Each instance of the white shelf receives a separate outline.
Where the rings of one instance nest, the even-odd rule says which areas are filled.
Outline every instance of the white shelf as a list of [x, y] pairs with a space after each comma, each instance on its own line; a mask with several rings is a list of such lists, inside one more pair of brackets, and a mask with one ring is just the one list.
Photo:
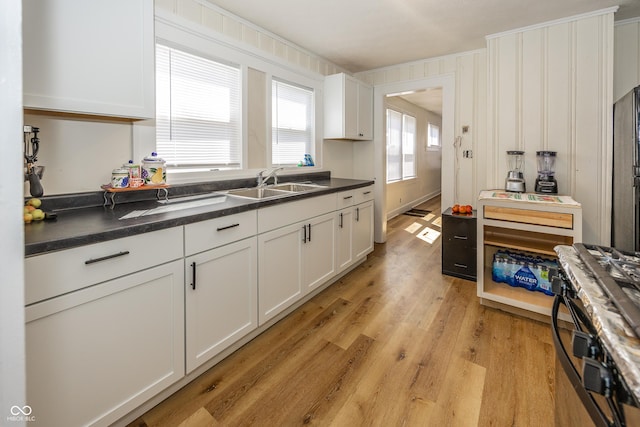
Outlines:
[[[540, 292], [524, 289], [493, 281], [491, 272], [493, 256], [497, 250], [504, 249], [555, 258], [554, 247], [558, 245], [569, 245], [582, 240], [582, 212], [579, 204], [564, 206], [553, 203], [549, 204], [524, 200], [507, 200], [480, 198], [478, 204], [478, 226], [477, 231], [478, 251], [477, 294], [484, 304], [538, 319], [550, 317], [553, 297]], [[569, 218], [570, 228], [543, 224], [549, 219], [540, 217], [540, 211], [551, 214], [556, 213], [565, 220]], [[509, 207], [509, 213], [503, 219], [495, 217], [502, 207]], [[568, 314], [561, 312], [560, 319], [569, 320]], [[486, 218], [485, 207], [489, 207], [488, 211], [493, 218]]]

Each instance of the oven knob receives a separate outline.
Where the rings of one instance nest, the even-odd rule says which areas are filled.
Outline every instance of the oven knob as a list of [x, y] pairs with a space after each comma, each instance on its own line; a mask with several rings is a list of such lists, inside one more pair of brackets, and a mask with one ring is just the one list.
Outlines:
[[593, 335], [586, 333], [582, 331], [574, 330], [572, 334], [572, 345], [573, 355], [579, 358], [588, 357], [593, 358], [597, 358], [600, 353], [600, 349], [596, 339]]
[[606, 397], [611, 397], [611, 393], [613, 386], [612, 374], [609, 368], [598, 361], [589, 357], [585, 357], [583, 360], [583, 370], [582, 383], [586, 390], [600, 394]]

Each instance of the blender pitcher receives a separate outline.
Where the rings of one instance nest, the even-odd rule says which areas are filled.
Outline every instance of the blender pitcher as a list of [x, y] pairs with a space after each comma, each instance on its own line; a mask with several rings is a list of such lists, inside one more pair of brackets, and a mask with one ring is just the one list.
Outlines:
[[526, 192], [526, 188], [524, 176], [524, 151], [512, 150], [507, 152], [507, 157], [509, 170], [505, 182], [505, 190], [509, 192], [516, 192], [521, 193]]
[[535, 192], [545, 194], [558, 194], [558, 185], [555, 176], [555, 169], [556, 151], [537, 151], [536, 153], [538, 169], [538, 176], [535, 185]]

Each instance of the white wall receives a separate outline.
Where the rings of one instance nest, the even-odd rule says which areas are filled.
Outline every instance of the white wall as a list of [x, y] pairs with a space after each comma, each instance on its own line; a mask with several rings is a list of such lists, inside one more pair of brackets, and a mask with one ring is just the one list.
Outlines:
[[[361, 73], [356, 76], [374, 85], [384, 85], [393, 82], [410, 82], [424, 76], [454, 73], [456, 82], [455, 123], [455, 137], [462, 137], [462, 150], [473, 149], [473, 159], [461, 158], [458, 175], [450, 190], [443, 184], [443, 199], [474, 205], [480, 189], [503, 188], [507, 168], [506, 149], [525, 148], [528, 154], [526, 167], [528, 188], [532, 189], [536, 174], [535, 151], [544, 148], [559, 151], [557, 168], [561, 192], [574, 196], [584, 207], [584, 241], [608, 244], [610, 221], [610, 196], [611, 116], [613, 65], [613, 13], [608, 11], [600, 11], [594, 16], [571, 17], [563, 22], [558, 21], [490, 37], [487, 49], [393, 66]], [[447, 168], [455, 168], [454, 162], [444, 159], [443, 176]], [[462, 135], [463, 125], [470, 125], [470, 133]]]
[[0, 173], [0, 210], [3, 219], [0, 223], [0, 270], [1, 274], [0, 287], [0, 423], [6, 425], [25, 426], [25, 421], [6, 421], [11, 415], [11, 406], [23, 407], [26, 403], [25, 381], [24, 300], [24, 254], [24, 227], [22, 219], [22, 184], [23, 180], [22, 161], [22, 68], [21, 34], [22, 18], [21, 0], [7, 0], [0, 3], [0, 14], [2, 21], [0, 28], [0, 142], [0, 158], [4, 159]]
[[614, 102], [618, 100], [632, 89], [640, 84], [640, 17], [616, 23], [614, 29], [614, 93], [613, 98]]
[[525, 151], [525, 175], [528, 191], [533, 191], [537, 173], [536, 150], [556, 150], [556, 176], [560, 194], [569, 194], [583, 206], [583, 241], [606, 245], [610, 243], [612, 126], [613, 41], [613, 8], [588, 14], [488, 37], [489, 84], [488, 95], [488, 121], [487, 168], [494, 172], [487, 176], [486, 183], [489, 188], [502, 188], [507, 171], [506, 151], [517, 149]]
[[387, 184], [386, 205], [388, 216], [390, 218], [409, 209], [414, 206], [439, 194], [441, 190], [441, 164], [442, 158], [440, 149], [428, 149], [427, 144], [427, 129], [428, 123], [442, 127], [442, 116], [426, 110], [397, 97], [386, 98], [386, 107], [393, 108], [397, 111], [409, 114], [416, 118], [417, 127], [416, 138], [416, 178]]

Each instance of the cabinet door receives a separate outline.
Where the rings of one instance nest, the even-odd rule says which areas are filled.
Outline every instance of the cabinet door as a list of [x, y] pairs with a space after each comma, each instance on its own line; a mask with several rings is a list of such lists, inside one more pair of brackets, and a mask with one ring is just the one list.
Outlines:
[[184, 279], [183, 260], [173, 262], [28, 306], [25, 311], [26, 327], [27, 404], [33, 408], [34, 426], [52, 426], [109, 425], [184, 376]]
[[358, 91], [358, 139], [371, 140], [373, 139], [373, 88], [363, 84], [359, 84]]
[[352, 207], [337, 212], [336, 237], [336, 263], [338, 272], [342, 271], [352, 264], [354, 252], [353, 247], [353, 226], [355, 211]]
[[72, 0], [23, 0], [23, 57], [24, 107], [28, 108], [132, 118], [153, 118], [155, 114], [154, 53], [154, 0], [104, 0], [94, 1]]
[[354, 208], [355, 212], [354, 223], [354, 244], [355, 260], [359, 259], [365, 256], [373, 250], [373, 201], [369, 201], [358, 205]]
[[359, 139], [358, 110], [358, 103], [359, 99], [358, 90], [358, 82], [354, 79], [346, 76], [344, 84], [344, 121], [345, 137], [352, 139]]
[[288, 307], [302, 297], [303, 293], [301, 272], [303, 236], [303, 225], [298, 223], [269, 232], [258, 236], [258, 253], [259, 263], [258, 276], [259, 324], [261, 325]]
[[305, 238], [303, 238], [303, 265], [302, 269], [304, 289], [308, 291], [320, 285], [334, 275], [336, 271], [335, 266], [335, 217], [334, 212], [312, 219], [305, 224], [306, 228]]
[[253, 237], [187, 258], [185, 262], [186, 276], [186, 338], [187, 374], [257, 327], [257, 239]]

